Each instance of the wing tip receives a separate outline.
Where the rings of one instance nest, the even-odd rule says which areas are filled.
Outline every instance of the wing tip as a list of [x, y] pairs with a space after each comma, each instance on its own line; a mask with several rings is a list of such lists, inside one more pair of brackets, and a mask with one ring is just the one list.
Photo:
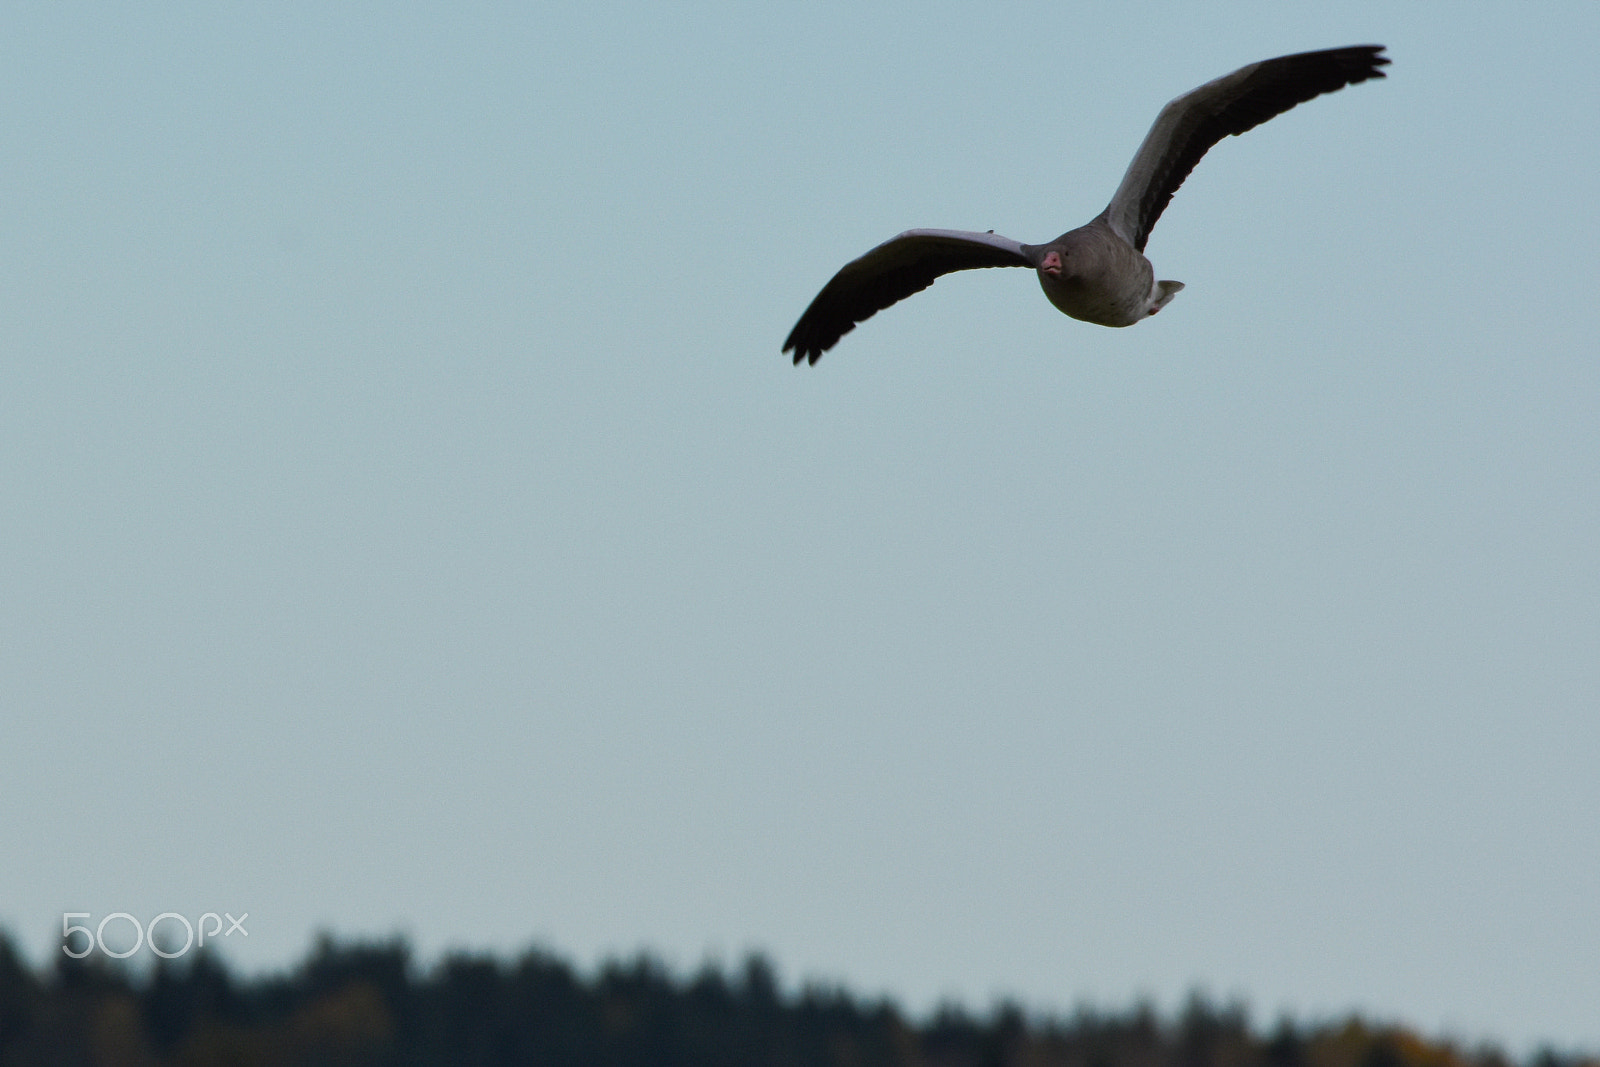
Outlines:
[[793, 333], [780, 350], [785, 354], [793, 353], [793, 366], [799, 366], [803, 361], [809, 365], [814, 365], [828, 349], [837, 343], [837, 337], [834, 341], [825, 344], [814, 341], [798, 341]]
[[1385, 54], [1387, 45], [1371, 45], [1355, 46], [1357, 51], [1365, 54], [1368, 69], [1361, 80], [1369, 78], [1385, 78], [1386, 74], [1381, 68], [1392, 63], [1392, 59]]
[[1385, 53], [1387, 46], [1379, 44], [1367, 44], [1328, 50], [1326, 54], [1336, 58], [1336, 62], [1344, 68], [1348, 80], [1345, 84], [1353, 85], [1374, 78], [1385, 78], [1386, 74], [1381, 68], [1393, 62]]

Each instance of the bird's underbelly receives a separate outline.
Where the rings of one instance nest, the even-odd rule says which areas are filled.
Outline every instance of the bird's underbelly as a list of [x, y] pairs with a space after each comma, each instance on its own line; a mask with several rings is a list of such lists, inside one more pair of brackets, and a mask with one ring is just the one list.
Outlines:
[[1059, 278], [1044, 274], [1039, 275], [1042, 288], [1050, 302], [1066, 315], [1084, 321], [1110, 327], [1125, 327], [1141, 321], [1149, 312], [1153, 273], [1147, 262], [1143, 270], [1124, 273], [1114, 277], [1083, 278], [1079, 277]]

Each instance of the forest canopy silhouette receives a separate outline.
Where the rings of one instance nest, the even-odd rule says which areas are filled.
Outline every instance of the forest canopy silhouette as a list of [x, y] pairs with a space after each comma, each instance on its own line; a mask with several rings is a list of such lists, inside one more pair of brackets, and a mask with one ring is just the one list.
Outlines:
[[[729, 972], [712, 965], [679, 977], [650, 955], [607, 962], [588, 977], [549, 953], [533, 948], [512, 960], [458, 952], [423, 968], [403, 939], [343, 943], [320, 935], [306, 958], [288, 974], [236, 977], [219, 958], [205, 951], [136, 971], [100, 956], [60, 958], [38, 972], [28, 966], [10, 939], [0, 932], [0, 1067], [71, 1064], [173, 1064], [550, 1065], [554, 1067], [1137, 1067], [1513, 1067], [1514, 1061], [1492, 1046], [1469, 1049], [1356, 1017], [1308, 1025], [1283, 1018], [1265, 1033], [1252, 1028], [1245, 1009], [1194, 996], [1174, 1018], [1162, 1018], [1145, 1003], [1118, 1014], [1083, 1008], [1067, 1017], [1041, 1017], [1004, 1002], [979, 1015], [949, 1004], [919, 1023], [888, 1000], [864, 1000], [836, 986], [809, 985], [785, 995], [769, 960], [754, 954]], [[1600, 1067], [1600, 1058], [1543, 1050], [1524, 1067]]]

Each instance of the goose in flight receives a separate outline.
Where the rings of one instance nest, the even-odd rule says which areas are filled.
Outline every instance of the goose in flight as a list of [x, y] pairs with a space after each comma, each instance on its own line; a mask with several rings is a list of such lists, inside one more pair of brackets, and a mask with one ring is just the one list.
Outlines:
[[900, 234], [844, 266], [817, 295], [788, 336], [782, 351], [813, 364], [858, 324], [879, 311], [928, 287], [942, 274], [990, 266], [1034, 268], [1047, 299], [1067, 316], [1104, 326], [1125, 327], [1157, 313], [1184, 285], [1178, 281], [1154, 281], [1153, 267], [1143, 253], [1149, 234], [1173, 195], [1204, 154], [1227, 134], [1239, 135], [1307, 100], [1384, 74], [1383, 46], [1355, 46], [1283, 56], [1251, 64], [1174, 99], [1160, 112], [1106, 209], [1089, 223], [1042, 245], [1028, 245], [997, 234], [937, 229], [913, 229]]

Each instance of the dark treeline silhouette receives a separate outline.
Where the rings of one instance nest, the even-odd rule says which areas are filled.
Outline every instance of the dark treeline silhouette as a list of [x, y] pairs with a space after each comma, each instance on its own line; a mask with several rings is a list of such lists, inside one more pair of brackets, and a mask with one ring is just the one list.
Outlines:
[[[342, 944], [321, 936], [304, 962], [287, 975], [237, 978], [215, 957], [201, 952], [136, 974], [101, 957], [60, 958], [42, 974], [29, 969], [11, 941], [0, 933], [0, 1067], [51, 1065], [532, 1065], [547, 1067], [1272, 1067], [1512, 1067], [1512, 1061], [1493, 1048], [1468, 1050], [1355, 1018], [1305, 1027], [1284, 1020], [1264, 1035], [1253, 1031], [1242, 1007], [1213, 1005], [1197, 995], [1170, 1021], [1143, 1005], [1119, 1015], [1082, 1010], [1067, 1018], [1037, 1018], [1004, 1004], [981, 1016], [948, 1006], [919, 1024], [886, 1001], [862, 1001], [841, 989], [812, 986], [785, 996], [768, 961], [753, 955], [731, 974], [710, 966], [689, 977], [678, 978], [650, 957], [608, 963], [588, 979], [562, 960], [535, 949], [508, 963], [483, 955], [454, 954], [424, 970], [402, 940]], [[1600, 1067], [1600, 1060], [1544, 1051], [1524, 1067]]]

